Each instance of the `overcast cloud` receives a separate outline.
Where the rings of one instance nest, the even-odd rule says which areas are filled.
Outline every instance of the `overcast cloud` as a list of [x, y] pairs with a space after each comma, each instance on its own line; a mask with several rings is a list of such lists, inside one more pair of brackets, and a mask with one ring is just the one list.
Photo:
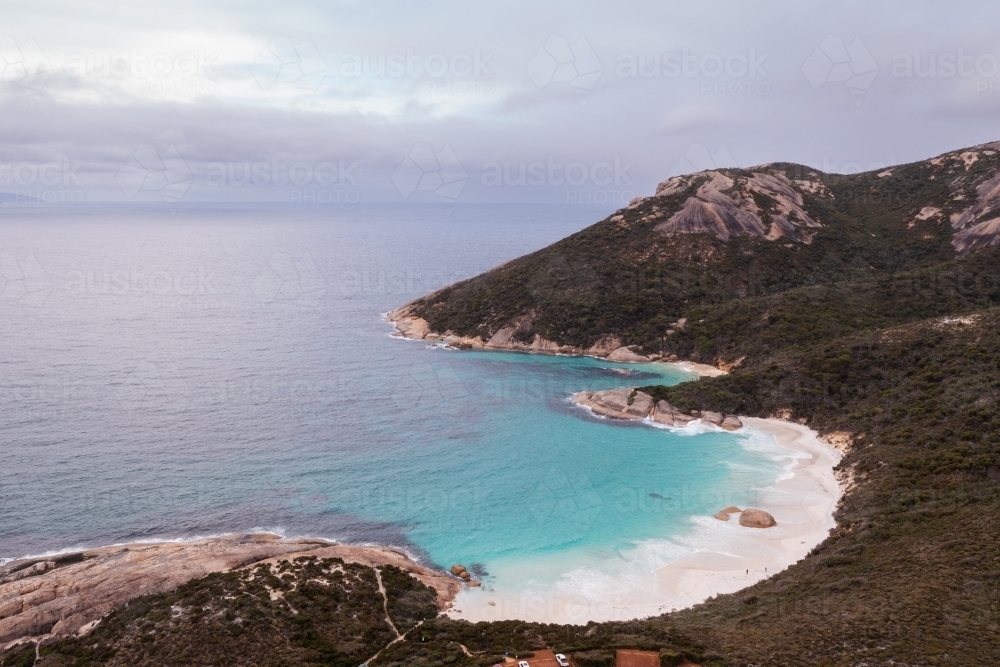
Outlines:
[[0, 12], [0, 191], [8, 198], [57, 202], [132, 201], [272, 201], [347, 204], [370, 202], [590, 202], [614, 208], [673, 173], [789, 160], [843, 174], [921, 158], [1000, 138], [1000, 39], [995, 28], [1000, 7], [988, 2], [630, 2], [624, 3], [296, 2], [6, 2]]

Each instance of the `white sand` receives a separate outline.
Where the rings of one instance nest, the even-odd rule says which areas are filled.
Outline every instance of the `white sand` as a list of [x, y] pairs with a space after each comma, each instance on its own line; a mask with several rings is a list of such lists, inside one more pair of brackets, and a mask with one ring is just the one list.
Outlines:
[[702, 377], [715, 377], [725, 375], [727, 372], [713, 366], [689, 361], [680, 361], [678, 362], [657, 362], [677, 367], [684, 371], [696, 374]]
[[[735, 592], [770, 576], [804, 558], [811, 549], [823, 541], [835, 526], [833, 514], [842, 492], [832, 470], [842, 455], [819, 440], [816, 433], [804, 426], [777, 420], [741, 418], [747, 428], [768, 433], [795, 457], [786, 474], [773, 485], [761, 491], [754, 505], [772, 514], [779, 525], [766, 529], [740, 527], [736, 514], [726, 523], [710, 517], [695, 517], [693, 535], [639, 545], [632, 551], [607, 556], [620, 559], [616, 568], [626, 573], [625, 578], [587, 569], [557, 576], [555, 563], [524, 563], [524, 577], [543, 582], [547, 571], [549, 585], [506, 592], [483, 589], [462, 590], [448, 615], [473, 621], [515, 619], [555, 623], [573, 623], [640, 618], [694, 606], [715, 595]], [[505, 572], [503, 578], [508, 580], [514, 572]]]

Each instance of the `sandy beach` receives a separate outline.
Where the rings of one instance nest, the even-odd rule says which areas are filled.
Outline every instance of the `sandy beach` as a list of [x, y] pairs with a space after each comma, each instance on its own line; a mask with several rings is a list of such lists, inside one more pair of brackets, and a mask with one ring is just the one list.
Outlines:
[[833, 470], [842, 455], [820, 440], [815, 432], [799, 424], [770, 419], [742, 418], [748, 430], [766, 433], [794, 458], [778, 482], [762, 490], [753, 505], [772, 514], [778, 526], [763, 529], [740, 526], [736, 514], [725, 523], [711, 516], [695, 517], [692, 533], [672, 540], [639, 545], [631, 552], [618, 555], [627, 561], [628, 581], [614, 580], [597, 571], [570, 572], [554, 585], [508, 593], [486, 589], [461, 591], [447, 615], [472, 621], [510, 619], [557, 623], [581, 623], [646, 617], [694, 606], [716, 595], [736, 592], [787, 568], [803, 558], [835, 528], [834, 511], [842, 494]]

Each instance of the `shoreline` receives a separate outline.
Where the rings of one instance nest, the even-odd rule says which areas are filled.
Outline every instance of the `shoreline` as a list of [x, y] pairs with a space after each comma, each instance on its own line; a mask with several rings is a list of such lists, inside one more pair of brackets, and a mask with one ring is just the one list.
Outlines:
[[216, 572], [236, 570], [261, 563], [307, 556], [323, 558], [338, 557], [346, 561], [374, 567], [393, 565], [411, 574], [437, 592], [439, 608], [443, 610], [451, 604], [461, 587], [457, 578], [419, 564], [403, 551], [391, 547], [346, 545], [318, 538], [285, 538], [272, 533], [244, 533], [186, 540], [163, 540], [120, 544], [10, 560], [0, 567], [0, 649], [22, 642], [86, 633], [109, 613], [135, 597], [167, 592], [189, 581]]
[[[383, 321], [393, 325], [395, 331], [389, 335], [399, 339], [442, 343], [453, 349], [470, 349], [500, 352], [516, 352], [557, 356], [587, 356], [617, 363], [647, 363], [664, 364], [701, 377], [715, 377], [727, 374], [725, 370], [706, 364], [684, 360], [668, 360], [639, 357], [612, 339], [606, 342], [602, 341], [585, 350], [561, 345], [542, 339], [536, 335], [536, 340], [531, 344], [521, 344], [507, 340], [502, 344], [494, 344], [494, 338], [484, 343], [480, 338], [471, 338], [439, 333], [430, 330], [425, 320], [409, 315], [406, 305], [398, 309], [381, 314]], [[621, 353], [619, 358], [610, 358], [614, 353]]]
[[[834, 512], [843, 492], [833, 470], [842, 455], [805, 426], [781, 420], [741, 417], [748, 432], [765, 433], [793, 457], [784, 474], [758, 494], [753, 506], [771, 513], [778, 525], [770, 528], [741, 527], [735, 517], [724, 522], [711, 516], [692, 517], [693, 529], [688, 535], [640, 543], [630, 553], [618, 555], [629, 560], [630, 572], [624, 583], [593, 571], [569, 572], [543, 590], [507, 593], [490, 589], [461, 591], [446, 614], [452, 618], [472, 621], [521, 620], [551, 623], [585, 624], [589, 621], [621, 621], [654, 616], [695, 606], [716, 595], [734, 593], [771, 576], [801, 560], [835, 528]], [[602, 590], [606, 599], [589, 599], [579, 592], [589, 586]], [[661, 564], [664, 552], [689, 551], [672, 562]]]

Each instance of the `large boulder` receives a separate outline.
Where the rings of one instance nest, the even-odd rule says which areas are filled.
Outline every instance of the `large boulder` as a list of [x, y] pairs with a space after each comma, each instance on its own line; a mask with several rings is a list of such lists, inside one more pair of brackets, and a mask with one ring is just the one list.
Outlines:
[[648, 362], [649, 358], [643, 355], [638, 354], [626, 347], [619, 347], [607, 355], [607, 360], [617, 362], [629, 362], [633, 363], [644, 362]]
[[734, 415], [727, 415], [720, 425], [720, 427], [726, 430], [733, 431], [741, 429], [743, 425], [740, 419]]
[[713, 517], [722, 521], [728, 521], [731, 514], [738, 514], [742, 512], [741, 508], [734, 506], [729, 506], [719, 511]]
[[675, 409], [666, 401], [661, 400], [656, 403], [655, 408], [651, 416], [652, 420], [655, 422], [671, 426], [675, 425]]
[[722, 414], [717, 412], [707, 411], [701, 411], [701, 420], [705, 422], [711, 423], [718, 426], [722, 424], [724, 418]]
[[741, 526], [756, 528], [767, 528], [777, 526], [776, 522], [772, 515], [763, 510], [755, 508], [748, 508], [740, 514], [739, 522]]
[[580, 392], [574, 395], [573, 400], [577, 403], [589, 407], [594, 413], [618, 419], [643, 419], [648, 416], [653, 407], [653, 398], [642, 392], [637, 392], [632, 396], [634, 389], [630, 388], [624, 388], [591, 392]]
[[585, 350], [585, 354], [601, 357], [605, 357], [613, 351], [621, 347], [621, 341], [615, 336], [606, 335], [597, 340], [591, 347]]
[[456, 576], [460, 576], [467, 570], [464, 566], [460, 564], [453, 564], [450, 569], [451, 573]]
[[672, 426], [684, 426], [695, 419], [693, 416], [683, 413], [674, 406], [663, 400], [659, 400], [656, 404], [655, 408], [651, 416], [654, 422]]

